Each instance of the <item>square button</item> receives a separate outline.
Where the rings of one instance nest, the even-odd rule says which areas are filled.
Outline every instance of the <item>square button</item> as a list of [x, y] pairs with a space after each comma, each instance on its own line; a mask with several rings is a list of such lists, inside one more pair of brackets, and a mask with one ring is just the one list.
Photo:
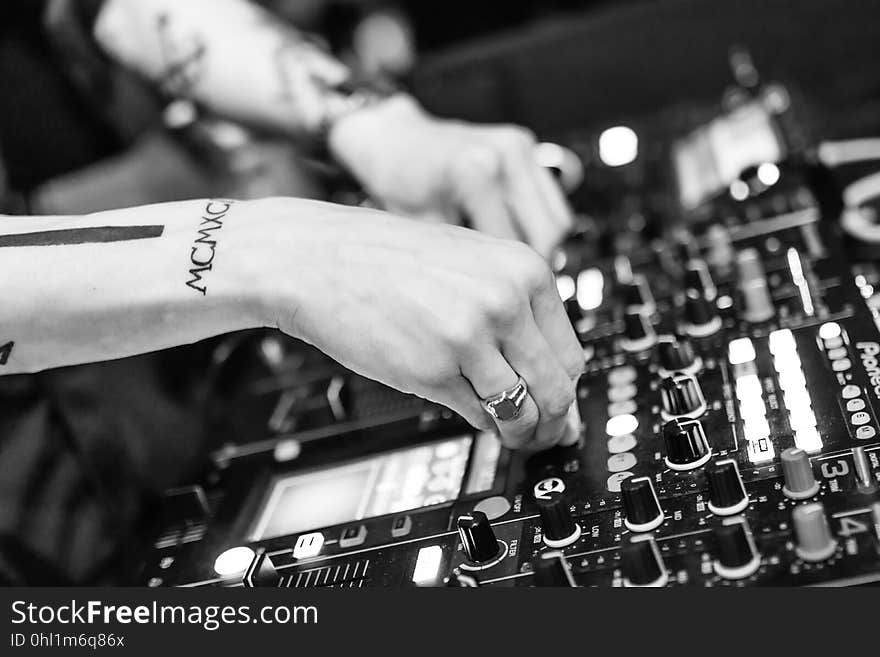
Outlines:
[[367, 528], [363, 525], [358, 525], [345, 528], [342, 533], [339, 542], [339, 546], [342, 548], [349, 548], [359, 546], [365, 542], [367, 534]]
[[406, 515], [396, 517], [393, 521], [391, 529], [391, 534], [393, 538], [400, 538], [408, 535], [412, 529], [412, 523], [411, 516]]

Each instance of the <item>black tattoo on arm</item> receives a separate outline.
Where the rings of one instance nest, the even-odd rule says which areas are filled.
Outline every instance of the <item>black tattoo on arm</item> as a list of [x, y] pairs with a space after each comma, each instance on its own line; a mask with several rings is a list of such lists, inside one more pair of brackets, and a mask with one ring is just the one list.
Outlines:
[[212, 270], [216, 251], [217, 241], [214, 232], [222, 228], [228, 212], [234, 202], [230, 200], [210, 200], [202, 213], [201, 222], [197, 231], [198, 237], [194, 240], [190, 253], [190, 262], [192, 266], [189, 270], [192, 279], [186, 281], [186, 285], [204, 296], [207, 292], [207, 285], [203, 278], [204, 273]]
[[6, 365], [14, 347], [15, 343], [14, 341], [10, 341], [0, 347], [0, 366], [4, 366]]
[[160, 237], [164, 231], [164, 225], [145, 225], [143, 226], [111, 226], [63, 229], [45, 231], [0, 235], [0, 247], [18, 247], [51, 246], [118, 242], [153, 238]]

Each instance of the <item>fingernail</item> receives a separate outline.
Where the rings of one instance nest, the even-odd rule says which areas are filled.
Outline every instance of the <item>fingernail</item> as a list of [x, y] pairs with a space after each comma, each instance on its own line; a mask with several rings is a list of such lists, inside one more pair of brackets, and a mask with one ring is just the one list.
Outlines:
[[565, 446], [573, 445], [579, 441], [583, 430], [583, 426], [576, 400], [569, 409], [567, 417], [565, 433], [559, 444]]

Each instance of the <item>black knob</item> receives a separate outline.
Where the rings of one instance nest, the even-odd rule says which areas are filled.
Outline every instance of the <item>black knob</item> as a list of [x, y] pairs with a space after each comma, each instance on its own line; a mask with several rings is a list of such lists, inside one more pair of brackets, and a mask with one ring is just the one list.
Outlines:
[[655, 308], [655, 303], [647, 282], [643, 277], [637, 277], [630, 282], [626, 283], [621, 286], [621, 296], [624, 308], [643, 312], [649, 314], [653, 312]]
[[717, 290], [712, 279], [706, 262], [702, 260], [690, 260], [687, 265], [684, 276], [684, 288], [690, 292], [691, 291], [696, 295], [704, 298], [709, 301], [714, 301], [717, 296]]
[[664, 515], [650, 478], [643, 476], [639, 477], [631, 477], [623, 481], [621, 485], [621, 493], [625, 517], [624, 523], [629, 530], [636, 532], [647, 532], [656, 528], [664, 521]]
[[280, 582], [281, 578], [274, 564], [271, 559], [263, 549], [257, 554], [247, 570], [243, 578], [243, 583], [245, 587], [276, 587]]
[[705, 435], [702, 425], [699, 421], [676, 418], [664, 424], [662, 432], [666, 450], [665, 464], [673, 470], [682, 471], [694, 469], [704, 465], [711, 456], [711, 448]]
[[653, 346], [656, 341], [656, 334], [654, 330], [649, 317], [641, 312], [633, 311], [627, 311], [624, 316], [624, 336], [621, 342], [622, 349], [631, 352], [637, 352], [646, 350]]
[[574, 580], [568, 561], [562, 552], [553, 550], [541, 553], [531, 560], [534, 577], [535, 586], [568, 587], [576, 587], [577, 585]]
[[660, 385], [661, 398], [664, 417], [668, 419], [680, 417], [688, 417], [694, 420], [706, 411], [706, 403], [699, 382], [693, 376], [678, 374], [664, 379]]
[[760, 557], [753, 536], [745, 518], [726, 518], [714, 532], [717, 544], [717, 558], [712, 565], [717, 574], [726, 579], [740, 579], [751, 576], [760, 566]]
[[701, 362], [690, 340], [680, 338], [673, 336], [665, 336], [659, 340], [656, 348], [660, 373], [666, 377], [678, 372], [693, 374], [701, 368]]
[[623, 547], [621, 553], [625, 586], [648, 587], [657, 587], [664, 586], [668, 580], [668, 575], [658, 548], [652, 535], [634, 537], [628, 544]]
[[452, 572], [446, 579], [444, 583], [446, 587], [459, 588], [474, 588], [480, 586], [479, 581], [473, 574], [467, 573], [457, 568], [452, 571]]
[[684, 328], [686, 333], [693, 337], [706, 337], [714, 334], [721, 328], [722, 323], [715, 304], [701, 294], [694, 290], [688, 290], [685, 297], [684, 308]]
[[477, 564], [482, 564], [492, 561], [500, 556], [501, 548], [489, 521], [484, 512], [474, 511], [469, 514], [460, 515], [457, 522], [459, 535], [468, 561]]
[[536, 500], [541, 517], [544, 541], [549, 547], [558, 548], [567, 546], [577, 541], [581, 534], [581, 528], [572, 518], [568, 503], [563, 492], [558, 490], [536, 494]]
[[734, 515], [743, 511], [748, 505], [748, 497], [735, 460], [731, 459], [718, 460], [707, 466], [706, 470], [709, 492], [709, 508], [712, 513], [723, 516]]

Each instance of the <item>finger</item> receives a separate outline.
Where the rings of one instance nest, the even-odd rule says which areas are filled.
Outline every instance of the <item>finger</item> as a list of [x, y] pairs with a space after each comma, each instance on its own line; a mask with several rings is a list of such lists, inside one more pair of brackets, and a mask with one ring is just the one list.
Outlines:
[[566, 435], [568, 424], [567, 420], [570, 407], [575, 401], [574, 384], [532, 317], [529, 315], [522, 318], [516, 331], [502, 341], [502, 352], [514, 370], [518, 372], [528, 384], [530, 394], [538, 407], [539, 421], [535, 431], [534, 446], [538, 449], [544, 449], [555, 445]]
[[460, 415], [474, 428], [483, 431], [493, 431], [497, 428], [492, 417], [488, 415], [470, 383], [463, 377], [459, 377], [450, 383], [438, 396], [439, 401]]
[[562, 228], [566, 235], [572, 231], [574, 224], [574, 219], [572, 210], [563, 192], [562, 188], [547, 169], [535, 163], [536, 171], [536, 178], [543, 195], [543, 199], [548, 206], [554, 219]]
[[457, 191], [460, 204], [476, 229], [499, 238], [519, 240], [520, 236], [505, 201], [501, 180], [500, 162], [495, 152], [490, 149], [475, 148], [463, 154], [457, 161], [453, 169], [453, 184]]
[[535, 322], [569, 377], [576, 381], [583, 373], [585, 364], [583, 350], [564, 307], [552, 274], [548, 271], [545, 276], [545, 280], [532, 291], [530, 303]]
[[[477, 357], [462, 365], [462, 374], [469, 383], [477, 397], [482, 400], [496, 395], [517, 385], [519, 377], [504, 357], [496, 348], [486, 346]], [[531, 395], [527, 395], [517, 416], [510, 420], [494, 420], [505, 448], [522, 449], [533, 442], [540, 415], [537, 405]]]

